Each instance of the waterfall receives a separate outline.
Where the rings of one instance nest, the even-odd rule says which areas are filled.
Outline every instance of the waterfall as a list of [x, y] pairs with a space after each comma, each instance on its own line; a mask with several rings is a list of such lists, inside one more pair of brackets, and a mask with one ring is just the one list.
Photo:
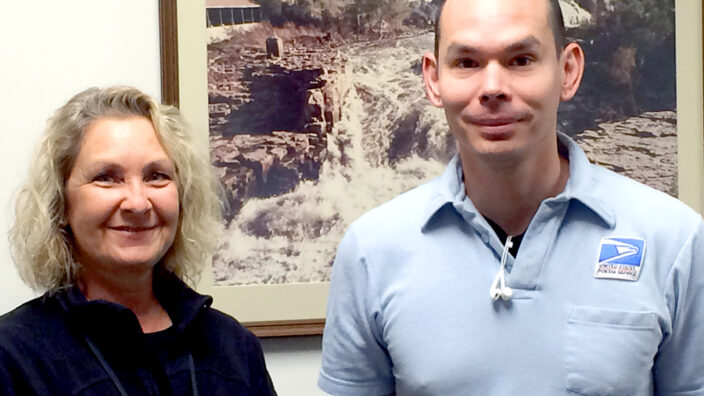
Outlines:
[[343, 93], [342, 118], [328, 135], [327, 155], [317, 180], [303, 180], [293, 191], [272, 197], [249, 199], [225, 230], [221, 246], [214, 258], [214, 273], [217, 285], [296, 283], [327, 281], [337, 245], [349, 224], [366, 211], [442, 173], [446, 162], [455, 150], [454, 142], [448, 134], [442, 110], [431, 107], [425, 97], [420, 67], [422, 52], [432, 48], [432, 34], [399, 39], [350, 45], [346, 49], [347, 63], [340, 79]]

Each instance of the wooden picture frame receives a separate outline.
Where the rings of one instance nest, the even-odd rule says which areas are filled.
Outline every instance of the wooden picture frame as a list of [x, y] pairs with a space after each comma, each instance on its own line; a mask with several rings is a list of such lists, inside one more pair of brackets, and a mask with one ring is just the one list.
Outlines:
[[[202, 138], [203, 149], [207, 150], [208, 126], [206, 76], [205, 1], [159, 0], [161, 51], [162, 91], [162, 102], [178, 106]], [[221, 287], [213, 286], [212, 268], [206, 267], [197, 287], [198, 291], [213, 296], [215, 307], [234, 316], [260, 337], [312, 335], [322, 334], [324, 323], [325, 300], [328, 292], [328, 284]]]
[[[162, 101], [179, 107], [202, 138], [203, 149], [208, 150], [208, 119], [207, 58], [205, 20], [205, 0], [160, 0], [161, 65], [162, 75]], [[680, 199], [701, 213], [704, 206], [704, 141], [702, 112], [704, 105], [702, 94], [704, 84], [702, 77], [702, 9], [704, 3], [678, 1], [676, 9], [677, 65], [678, 191]], [[206, 268], [197, 288], [200, 292], [214, 296], [214, 306], [234, 316], [260, 337], [322, 334], [329, 283], [230, 286], [214, 287], [212, 268]]]

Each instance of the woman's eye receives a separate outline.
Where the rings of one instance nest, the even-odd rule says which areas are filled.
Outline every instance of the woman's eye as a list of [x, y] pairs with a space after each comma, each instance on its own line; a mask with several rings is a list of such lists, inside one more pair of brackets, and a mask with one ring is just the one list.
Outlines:
[[101, 173], [97, 175], [93, 178], [93, 182], [102, 183], [115, 183], [119, 181], [117, 177], [115, 175], [108, 173]]
[[172, 177], [168, 174], [164, 172], [152, 172], [147, 176], [146, 180], [149, 182], [161, 182], [170, 181]]

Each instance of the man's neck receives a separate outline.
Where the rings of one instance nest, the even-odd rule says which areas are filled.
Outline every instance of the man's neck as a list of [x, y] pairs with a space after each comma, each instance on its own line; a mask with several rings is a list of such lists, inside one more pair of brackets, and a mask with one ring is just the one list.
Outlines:
[[569, 165], [568, 160], [560, 156], [555, 146], [541, 154], [511, 162], [495, 163], [487, 163], [465, 153], [460, 153], [462, 161], [465, 184], [465, 192], [479, 212], [496, 223], [509, 235], [516, 235], [524, 233], [543, 200], [557, 195], [564, 190], [569, 174]]

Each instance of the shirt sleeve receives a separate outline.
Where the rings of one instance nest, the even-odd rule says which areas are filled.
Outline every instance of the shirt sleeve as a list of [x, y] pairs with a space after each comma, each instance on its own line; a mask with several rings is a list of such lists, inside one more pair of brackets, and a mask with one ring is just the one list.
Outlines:
[[256, 337], [252, 336], [253, 340], [253, 354], [251, 364], [254, 369], [250, 372], [254, 373], [254, 383], [258, 383], [257, 390], [253, 393], [259, 396], [277, 396], [272, 380], [266, 367], [264, 354], [261, 345]]
[[0, 396], [28, 395], [35, 393], [27, 386], [28, 382], [24, 374], [19, 369], [15, 363], [16, 363], [4, 349], [0, 345]]
[[317, 385], [328, 394], [343, 396], [362, 395], [386, 395], [394, 392], [394, 380], [391, 361], [383, 337], [383, 319], [378, 300], [378, 292], [370, 268], [370, 263], [359, 241], [353, 224], [340, 243], [333, 266], [323, 341], [322, 365]]
[[665, 293], [672, 320], [672, 333], [665, 336], [654, 365], [655, 394], [659, 396], [670, 395], [704, 396], [704, 228], [701, 221], [698, 225], [681, 250], [670, 272]]

